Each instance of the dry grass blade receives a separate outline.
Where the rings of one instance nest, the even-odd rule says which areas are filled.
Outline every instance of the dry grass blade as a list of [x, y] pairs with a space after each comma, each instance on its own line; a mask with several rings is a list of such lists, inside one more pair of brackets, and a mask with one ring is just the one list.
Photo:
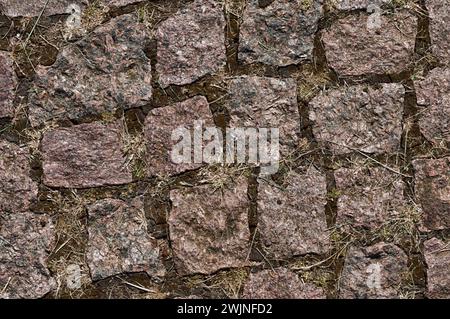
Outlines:
[[23, 45], [24, 50], [25, 50], [27, 45], [33, 34], [39, 22], [42, 17], [42, 16], [48, 5], [50, 0], [47, 0], [39, 15], [34, 24], [31, 31], [30, 32]]

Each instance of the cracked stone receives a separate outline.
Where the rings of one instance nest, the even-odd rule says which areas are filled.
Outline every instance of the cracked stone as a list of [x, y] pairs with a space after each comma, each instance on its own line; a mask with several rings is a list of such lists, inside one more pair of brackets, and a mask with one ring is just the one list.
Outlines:
[[49, 187], [82, 188], [124, 184], [132, 182], [132, 175], [129, 169], [125, 164], [122, 137], [123, 128], [121, 123], [104, 124], [97, 122], [82, 124], [76, 126], [51, 130], [45, 133], [41, 143], [41, 147], [43, 159], [43, 183]]
[[442, 63], [446, 64], [450, 63], [450, 26], [449, 22], [450, 18], [450, 8], [449, 4], [444, 1], [440, 0], [425, 0], [425, 4], [428, 10], [430, 21], [430, 34], [431, 40], [432, 50], [434, 54]]
[[398, 247], [394, 245], [382, 242], [368, 247], [351, 247], [347, 254], [339, 283], [340, 290], [339, 294], [339, 298], [344, 299], [394, 299], [399, 298], [399, 291], [404, 273], [408, 271], [407, 263], [408, 259], [405, 253]]
[[248, 280], [245, 284], [243, 290], [243, 298], [250, 299], [326, 299], [326, 295], [323, 289], [316, 286], [310, 283], [306, 283], [299, 279], [298, 275], [286, 268], [277, 268], [273, 270], [265, 270], [250, 274]]
[[144, 106], [149, 102], [152, 96], [151, 75], [151, 63], [144, 51], [145, 45], [149, 42], [148, 31], [144, 25], [137, 22], [137, 18], [131, 14], [118, 17], [99, 27], [85, 38], [75, 43], [69, 44], [62, 49], [55, 63], [49, 67], [38, 67], [35, 81], [29, 97], [29, 116], [32, 126], [38, 126], [49, 120], [68, 118], [75, 121], [85, 118], [99, 117], [109, 113], [113, 113], [121, 109], [127, 109]]
[[424, 242], [424, 251], [425, 261], [427, 265], [427, 289], [426, 294], [428, 298], [435, 299], [446, 299], [450, 298], [450, 257], [449, 242], [446, 243], [436, 238], [433, 238]]
[[425, 108], [421, 115], [419, 122], [420, 130], [427, 140], [437, 145], [441, 144], [443, 142], [450, 142], [450, 69], [434, 68], [424, 80], [414, 82], [416, 92], [418, 105]]
[[378, 154], [396, 152], [400, 146], [402, 130], [403, 108], [405, 90], [401, 84], [381, 84], [379, 88], [360, 85], [329, 90], [314, 98], [310, 103], [310, 110], [309, 117], [313, 123], [313, 133], [318, 142], [329, 147], [336, 154], [350, 153], [355, 150], [367, 153]]
[[279, 128], [280, 150], [283, 154], [294, 150], [299, 140], [300, 126], [300, 117], [298, 112], [296, 80], [292, 79], [279, 79], [266, 77], [246, 76], [242, 76], [231, 79], [228, 84], [228, 99], [227, 106], [230, 116], [229, 126], [236, 128], [240, 127], [261, 128]]
[[95, 280], [103, 279], [110, 276], [123, 273], [140, 272], [145, 272], [150, 276], [157, 278], [165, 276], [165, 269], [160, 259], [160, 253], [157, 240], [151, 237], [147, 229], [147, 222], [144, 210], [144, 204], [142, 198], [138, 197], [133, 199], [128, 203], [121, 200], [113, 199], [107, 199], [98, 201], [88, 207], [88, 229], [89, 237], [86, 258], [89, 266], [92, 279]]
[[441, 230], [450, 228], [450, 157], [439, 159], [417, 159], [412, 162], [415, 172], [415, 190], [416, 196], [423, 209], [422, 217], [423, 219], [423, 226], [429, 230]]
[[397, 74], [408, 69], [412, 64], [414, 60], [415, 43], [417, 30], [417, 17], [405, 11], [400, 11], [393, 15], [381, 15], [379, 28], [371, 27], [370, 19], [364, 12], [348, 16], [335, 22], [332, 26], [323, 32], [322, 38], [328, 63], [340, 76], [363, 76], [389, 74]]
[[164, 88], [170, 85], [183, 85], [192, 83], [204, 76], [216, 73], [226, 64], [225, 33], [225, 21], [221, 5], [211, 0], [196, 0], [166, 20], [160, 23], [157, 33], [157, 60], [156, 69], [159, 76], [159, 84]]
[[35, 214], [27, 212], [15, 213], [5, 213], [0, 210], [0, 286], [2, 289], [0, 292], [0, 299], [33, 298], [40, 298], [44, 296], [52, 290], [56, 288], [56, 282], [51, 276], [47, 266], [47, 260], [49, 255], [55, 244], [54, 226], [51, 220], [48, 216]]
[[277, 66], [284, 66], [296, 64], [306, 59], [311, 60], [314, 47], [314, 36], [318, 29], [318, 21], [323, 15], [322, 0], [313, 0], [311, 4], [303, 4], [297, 1], [281, 0], [276, 0], [264, 7], [259, 7], [259, 0], [250, 0], [243, 15], [243, 22], [240, 28], [240, 37], [238, 59], [247, 64], [257, 62]]
[[[72, 5], [76, 5], [83, 9], [89, 4], [89, 0], [50, 0], [46, 6], [47, 0], [35, 0], [31, 1], [11, 0], [0, 0], [0, 9], [7, 17], [34, 17], [39, 16], [44, 8], [43, 16], [50, 16], [54, 15], [67, 14], [71, 13], [70, 9]], [[144, 1], [142, 0], [100, 0], [100, 3], [110, 7], [119, 7]]]
[[9, 142], [0, 140], [0, 211], [15, 213], [26, 211], [29, 209], [31, 204], [37, 200], [38, 188], [37, 184], [31, 178], [31, 170], [29, 161], [30, 155], [28, 149], [20, 147]]
[[326, 196], [326, 176], [311, 166], [304, 175], [291, 171], [287, 177], [282, 187], [259, 179], [258, 192], [258, 232], [261, 237], [261, 241], [268, 253], [278, 259], [288, 259], [294, 256], [310, 253], [323, 254], [329, 249], [329, 235], [326, 222], [325, 207], [327, 203]]
[[406, 208], [406, 201], [404, 200], [403, 193], [405, 189], [401, 176], [381, 167], [359, 167], [355, 168], [341, 168], [335, 171], [334, 175], [336, 184], [336, 190], [339, 195], [337, 203], [337, 212], [336, 225], [346, 229], [357, 228], [361, 227], [372, 230], [380, 227], [386, 223], [400, 215]]
[[210, 274], [224, 268], [248, 266], [247, 258], [250, 247], [250, 234], [248, 222], [248, 210], [249, 206], [247, 194], [248, 183], [244, 177], [240, 177], [235, 180], [235, 185], [229, 185], [224, 189], [215, 191], [214, 185], [204, 185], [187, 188], [172, 190], [169, 195], [173, 206], [168, 219], [170, 237], [174, 254], [175, 265], [178, 273], [184, 275], [199, 273], [204, 274]]
[[7, 117], [12, 117], [14, 114], [14, 107], [13, 103], [16, 89], [18, 82], [16, 74], [14, 70], [14, 62], [10, 54], [2, 51], [0, 51], [0, 87], [1, 85], [0, 94], [0, 118]]
[[171, 137], [174, 130], [182, 127], [188, 130], [193, 138], [195, 128], [200, 130], [200, 124], [196, 121], [202, 121], [203, 128], [208, 127], [215, 127], [214, 120], [207, 101], [205, 97], [201, 96], [197, 96], [185, 101], [168, 106], [152, 109], [146, 118], [145, 123], [145, 136], [147, 144], [147, 153], [146, 157], [147, 167], [147, 172], [149, 176], [162, 175], [175, 175], [190, 170], [198, 168], [204, 164], [194, 162], [193, 148], [191, 154], [192, 163], [177, 163], [173, 161], [171, 153], [174, 146], [179, 141], [172, 141]]
[[366, 9], [371, 6], [376, 6], [381, 7], [386, 4], [390, 3], [393, 0], [331, 0], [332, 2], [332, 6], [337, 9], [340, 10], [357, 10]]

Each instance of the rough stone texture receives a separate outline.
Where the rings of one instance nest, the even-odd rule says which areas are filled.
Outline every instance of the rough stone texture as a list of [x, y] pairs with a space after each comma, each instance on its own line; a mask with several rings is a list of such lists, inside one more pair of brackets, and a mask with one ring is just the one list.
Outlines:
[[415, 193], [418, 200], [422, 207], [423, 211], [422, 215], [423, 221], [423, 226], [430, 230], [438, 230], [450, 228], [450, 157], [439, 159], [420, 159], [412, 161], [415, 172]]
[[43, 183], [48, 186], [53, 187], [78, 188], [125, 184], [132, 181], [132, 175], [125, 163], [123, 152], [122, 135], [123, 129], [121, 123], [114, 123], [106, 125], [96, 122], [95, 123], [83, 124], [67, 128], [54, 129], [45, 133], [41, 145], [43, 160]]
[[14, 109], [13, 102], [17, 85], [17, 78], [16, 74], [14, 70], [14, 63], [9, 53], [4, 52], [0, 50], [0, 118], [7, 117], [12, 117], [14, 114]]
[[330, 0], [334, 8], [341, 10], [354, 10], [365, 9], [371, 6], [372, 5], [378, 6], [380, 7], [386, 4], [391, 2], [393, 0]]
[[157, 47], [158, 45], [156, 70], [159, 75], [159, 83], [163, 88], [172, 85], [183, 85], [191, 83], [206, 75], [215, 73], [221, 69], [226, 63], [225, 34], [225, 21], [221, 5], [211, 0], [197, 0], [182, 9], [174, 15], [161, 23], [157, 31]]
[[[83, 0], [50, 0], [46, 7], [45, 7], [47, 0], [35, 0], [31, 1], [17, 0], [0, 0], [0, 11], [4, 13], [6, 16], [13, 17], [32, 17], [39, 16], [44, 8], [43, 16], [47, 16], [70, 13], [69, 6], [74, 4], [80, 6], [80, 8], [84, 9], [88, 3], [93, 1]], [[100, 0], [100, 2], [110, 7], [119, 7], [144, 1], [142, 0]]]
[[265, 251], [277, 258], [281, 259], [309, 253], [325, 253], [329, 247], [329, 240], [325, 213], [326, 197], [326, 176], [311, 166], [305, 174], [289, 173], [282, 188], [274, 186], [263, 180], [259, 180], [258, 195], [258, 229], [262, 243], [266, 247]]
[[39, 215], [27, 212], [15, 213], [5, 213], [0, 210], [0, 288], [0, 299], [7, 298], [38, 298], [42, 297], [52, 290], [56, 288], [56, 282], [51, 276], [47, 266], [47, 259], [51, 250], [54, 248], [55, 240], [53, 223], [49, 217], [45, 215]]
[[327, 299], [324, 290], [310, 283], [305, 283], [300, 280], [297, 274], [285, 268], [278, 268], [274, 270], [265, 270], [255, 273], [251, 273], [248, 280], [244, 286], [243, 291], [243, 298], [250, 299]]
[[111, 7], [119, 7], [128, 5], [142, 2], [145, 0], [102, 0], [103, 2], [104, 3]]
[[102, 279], [117, 274], [135, 272], [146, 272], [149, 276], [162, 277], [165, 273], [165, 269], [161, 262], [157, 240], [151, 237], [147, 229], [147, 221], [145, 216], [143, 199], [138, 197], [127, 203], [121, 200], [113, 199], [106, 199], [97, 202], [88, 207], [88, 228], [89, 238], [86, 258], [89, 266], [92, 279], [97, 280]]
[[432, 70], [424, 80], [414, 82], [417, 96], [417, 104], [426, 108], [421, 114], [419, 121], [420, 130], [425, 137], [432, 143], [439, 144], [443, 141], [450, 142], [450, 69], [437, 68]]
[[[444, 152], [450, 145], [449, 0], [413, 0], [429, 10], [429, 19], [409, 5], [387, 4], [392, 0], [50, 0], [27, 46], [28, 56], [20, 48], [47, 0], [0, 0], [0, 298], [153, 298], [158, 297], [219, 298], [232, 295], [248, 298], [392, 298], [403, 297], [450, 298], [450, 155]], [[263, 163], [259, 175], [236, 177], [228, 168], [206, 167], [207, 161], [190, 164], [174, 164], [169, 156], [173, 149], [172, 132], [181, 126], [193, 132], [196, 120], [206, 120], [203, 126], [279, 127], [281, 157], [295, 164], [271, 177], [263, 176]], [[413, 143], [401, 168], [410, 167], [411, 180], [375, 164], [352, 161], [361, 151], [382, 162], [402, 151], [402, 130]], [[293, 265], [315, 256], [321, 260], [334, 253], [336, 235], [327, 225], [355, 238], [339, 263], [326, 261], [310, 271], [300, 272]], [[420, 220], [415, 224], [421, 236], [395, 235], [390, 244], [375, 242], [392, 235], [392, 228], [410, 212], [411, 201], [417, 204]], [[413, 53], [416, 41], [429, 26], [431, 59]], [[154, 293], [124, 286], [120, 278], [154, 289]], [[68, 205], [85, 217], [68, 221]], [[374, 4], [382, 7], [381, 28], [376, 27], [377, 12]], [[83, 247], [65, 240], [82, 235]], [[414, 120], [413, 132], [408, 133], [406, 120]], [[83, 19], [79, 25], [76, 5], [80, 5]], [[206, 98], [221, 97], [209, 106]], [[74, 288], [81, 277], [82, 289]], [[333, 273], [337, 282], [328, 282]], [[342, 164], [334, 168], [333, 159]], [[379, 274], [381, 289], [376, 289]]]
[[[182, 102], [164, 107], [154, 109], [150, 111], [145, 121], [145, 135], [147, 143], [147, 153], [146, 158], [148, 176], [163, 175], [173, 175], [200, 167], [202, 163], [183, 163], [177, 164], [172, 161], [171, 153], [173, 145], [179, 141], [172, 141], [171, 137], [173, 130], [182, 127], [188, 129], [193, 139], [194, 129], [199, 126], [193, 122], [203, 120], [203, 127], [213, 127], [215, 126], [208, 102], [204, 96], [197, 96]], [[195, 159], [192, 154], [192, 161]]]
[[280, 0], [276, 0], [266, 7], [260, 7], [258, 0], [250, 0], [243, 15], [243, 22], [240, 28], [240, 37], [238, 58], [244, 63], [250, 63], [259, 62], [271, 65], [280, 66], [285, 66], [298, 63], [306, 59], [311, 59], [314, 46], [314, 36], [318, 28], [318, 21], [323, 15], [322, 0], [313, 0], [310, 5], [302, 3], [300, 1]]
[[38, 189], [37, 184], [30, 178], [31, 170], [29, 160], [30, 155], [27, 149], [5, 141], [0, 141], [0, 212], [7, 212], [16, 213], [28, 210], [31, 204], [37, 199]]
[[400, 214], [406, 208], [406, 204], [403, 194], [405, 186], [400, 176], [381, 167], [359, 167], [357, 168], [341, 168], [335, 171], [336, 190], [339, 195], [337, 206], [337, 212], [336, 225], [345, 229], [362, 227], [373, 230], [388, 222]]
[[406, 254], [398, 247], [391, 244], [379, 243], [369, 247], [351, 247], [348, 252], [345, 261], [339, 284], [340, 289], [339, 296], [342, 299], [376, 299], [399, 298], [398, 290], [401, 286], [401, 282], [404, 272], [408, 271]]
[[126, 109], [143, 106], [149, 102], [152, 96], [151, 77], [151, 65], [149, 59], [144, 52], [145, 45], [149, 41], [148, 32], [145, 26], [137, 22], [137, 18], [133, 15], [122, 15], [99, 27], [88, 36], [77, 42], [64, 47], [59, 54], [55, 63], [49, 67], [39, 67], [29, 99], [29, 117], [32, 125], [37, 126], [48, 120], [66, 118], [73, 120], [77, 120], [84, 117], [100, 116], [105, 113], [112, 113], [120, 109]]
[[425, 261], [427, 265], [427, 290], [426, 294], [428, 298], [439, 299], [446, 299], [450, 298], [450, 242], [446, 243], [436, 238], [432, 238], [424, 243], [424, 249]]
[[280, 149], [282, 153], [294, 149], [299, 139], [300, 125], [300, 117], [298, 112], [296, 83], [294, 79], [280, 79], [264, 77], [248, 76], [244, 76], [231, 79], [228, 85], [228, 101], [227, 106], [230, 116], [229, 127], [275, 128], [279, 128], [280, 132]]
[[397, 151], [401, 140], [404, 96], [405, 90], [401, 84], [381, 84], [379, 88], [358, 85], [345, 88], [333, 89], [314, 98], [310, 103], [310, 120], [314, 122], [313, 127], [313, 133], [318, 142], [329, 147], [336, 154], [350, 153], [356, 149], [363, 152], [376, 154], [393, 152]]
[[428, 10], [429, 15], [430, 19], [430, 33], [432, 48], [433, 53], [438, 57], [441, 62], [446, 64], [450, 63], [450, 26], [449, 22], [450, 18], [450, 6], [448, 1], [438, 0], [425, 0], [425, 4]]
[[0, 11], [4, 13], [6, 16], [13, 17], [32, 17], [39, 16], [44, 8], [45, 6], [44, 16], [48, 16], [60, 14], [64, 14], [69, 13], [68, 10], [69, 5], [74, 4], [84, 7], [88, 1], [84, 0], [50, 0], [46, 7], [47, 0], [35, 0], [31, 1], [13, 0], [0, 0]]
[[413, 61], [417, 28], [417, 18], [411, 14], [404, 11], [401, 11], [389, 16], [385, 15], [381, 16], [381, 28], [368, 28], [368, 17], [365, 13], [361, 13], [344, 18], [337, 21], [328, 29], [323, 32], [322, 38], [324, 45], [328, 64], [341, 76], [352, 76], [388, 74], [397, 74], [409, 68]]
[[197, 273], [208, 274], [223, 268], [240, 267], [247, 265], [247, 258], [250, 247], [250, 233], [248, 223], [248, 214], [247, 181], [243, 176], [236, 179], [235, 184], [224, 189], [215, 191], [213, 186], [209, 185], [196, 186], [191, 188], [172, 190], [169, 195], [172, 202], [172, 209], [168, 218], [169, 229], [177, 272], [182, 275]]

